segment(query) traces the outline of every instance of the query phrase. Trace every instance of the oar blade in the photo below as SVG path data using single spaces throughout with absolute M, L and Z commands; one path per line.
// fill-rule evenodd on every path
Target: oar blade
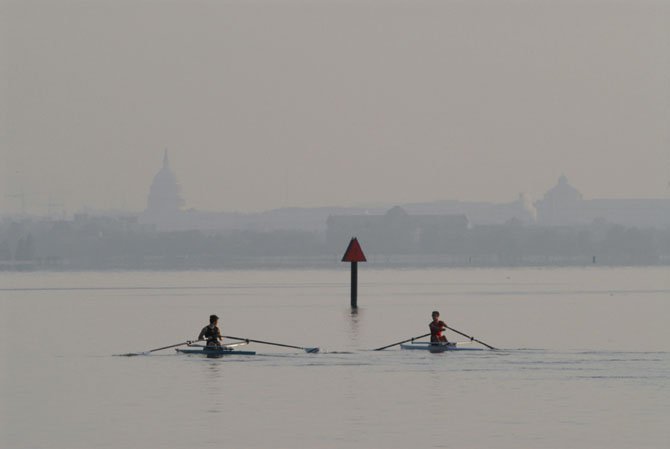
M 130 357 L 137 356 L 142 356 L 151 355 L 150 352 L 146 351 L 143 352 L 133 353 L 120 354 L 116 354 L 116 356 Z
M 315 354 L 315 353 L 319 353 L 320 349 L 321 348 L 315 347 L 311 347 L 313 348 L 303 348 L 306 353 Z

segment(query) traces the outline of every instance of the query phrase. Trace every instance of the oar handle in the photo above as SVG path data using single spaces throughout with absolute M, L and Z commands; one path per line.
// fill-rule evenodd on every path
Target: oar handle
M 452 328 L 448 326 L 444 326 L 448 329 L 465 337 L 470 339 L 471 341 L 475 341 L 491 349 L 495 350 L 496 348 L 493 347 L 477 339 L 462 332 Z

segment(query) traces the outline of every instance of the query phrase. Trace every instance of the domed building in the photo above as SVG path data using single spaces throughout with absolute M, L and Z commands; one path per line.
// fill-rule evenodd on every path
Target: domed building
M 566 176 L 562 175 L 555 186 L 546 192 L 543 198 L 534 204 L 538 214 L 538 223 L 542 225 L 572 225 L 577 224 L 583 221 L 583 197 L 581 193 L 569 183 Z
M 159 172 L 155 175 L 151 184 L 147 202 L 147 206 L 140 218 L 140 222 L 146 224 L 153 224 L 159 229 L 173 229 L 177 227 L 182 218 L 182 207 L 184 202 L 180 195 L 180 186 L 175 175 L 170 167 L 167 150 L 165 150 L 163 161 L 163 165 Z

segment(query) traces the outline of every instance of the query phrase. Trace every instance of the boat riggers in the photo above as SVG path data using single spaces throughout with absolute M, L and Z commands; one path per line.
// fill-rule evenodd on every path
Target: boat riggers
M 318 353 L 320 349 L 317 347 L 302 347 L 271 342 L 251 339 L 231 336 L 221 336 L 224 338 L 232 339 L 247 342 L 251 342 L 276 346 L 291 348 L 304 350 L 307 353 Z

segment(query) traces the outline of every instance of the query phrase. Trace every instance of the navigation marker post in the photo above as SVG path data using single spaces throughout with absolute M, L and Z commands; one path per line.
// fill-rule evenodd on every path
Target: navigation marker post
M 351 262 L 351 308 L 355 310 L 357 307 L 357 266 L 358 262 L 366 262 L 366 258 L 356 237 L 353 236 L 342 259 L 342 262 Z

